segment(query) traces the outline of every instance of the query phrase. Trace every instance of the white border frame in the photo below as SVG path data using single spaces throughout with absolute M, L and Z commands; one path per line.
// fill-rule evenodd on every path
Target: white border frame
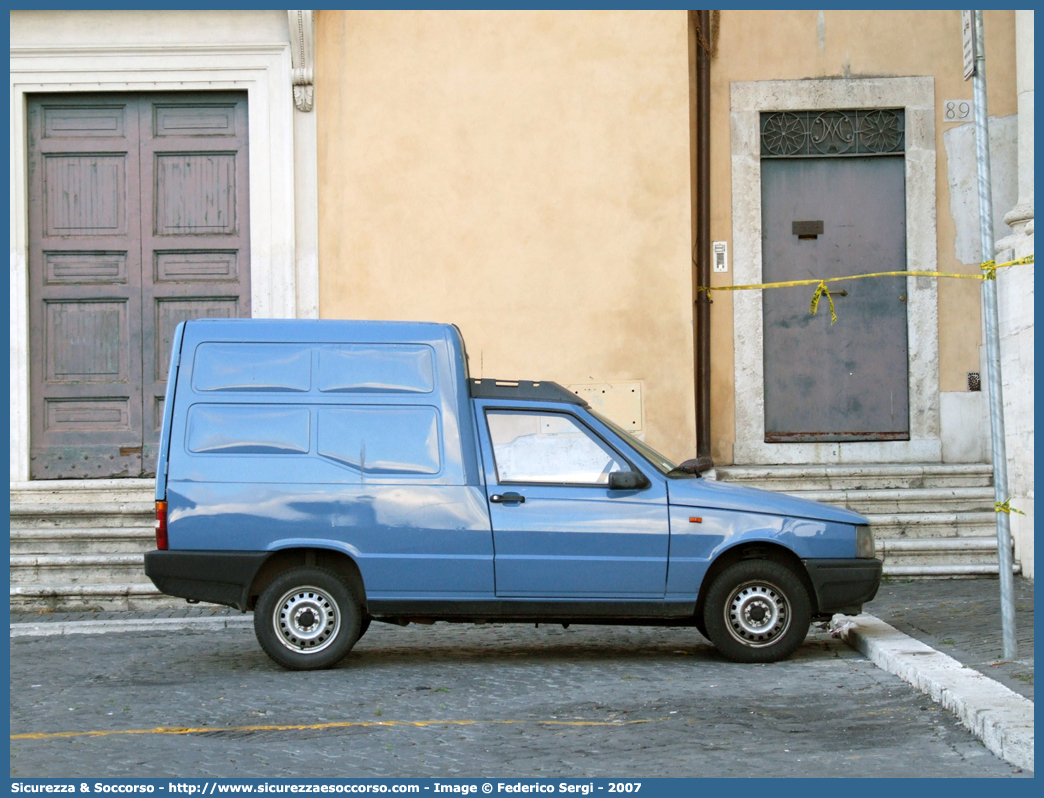
M 11 481 L 29 480 L 30 405 L 28 363 L 28 243 L 26 93 L 58 92 L 246 90 L 248 96 L 250 240 L 251 252 L 251 310 L 254 317 L 294 318 L 301 303 L 306 317 L 317 283 L 317 262 L 306 256 L 301 265 L 316 270 L 298 281 L 295 245 L 294 110 L 291 83 L 291 58 L 289 42 L 251 44 L 56 46 L 12 46 L 10 53 L 10 275 Z
M 937 262 L 935 112 L 934 77 L 895 78 L 765 81 L 731 83 L 731 142 L 733 253 L 734 284 L 762 283 L 760 113 L 764 111 L 904 108 L 906 132 L 905 173 L 907 248 L 907 270 L 935 270 Z M 938 293 L 935 278 L 908 277 L 908 320 L 910 441 L 834 443 L 765 443 L 764 438 L 764 374 L 762 292 L 756 291 L 737 292 L 734 301 L 736 436 L 733 460 L 738 464 L 868 463 L 873 462 L 941 462 L 939 375 Z

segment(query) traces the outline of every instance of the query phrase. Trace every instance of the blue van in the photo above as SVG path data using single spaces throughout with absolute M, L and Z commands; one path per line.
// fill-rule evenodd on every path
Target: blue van
M 156 550 L 145 554 L 146 573 L 165 594 L 252 610 L 258 643 L 274 661 L 292 670 L 329 667 L 345 656 L 373 620 L 403 625 L 413 622 L 537 622 L 690 626 L 700 630 L 729 660 L 768 663 L 788 656 L 802 643 L 812 619 L 859 612 L 878 590 L 881 573 L 867 519 L 846 509 L 701 478 L 690 464 L 676 465 L 555 383 L 471 379 L 462 335 L 454 325 L 394 322 L 208 319 L 182 323 L 176 330 L 165 400 L 156 485 Z

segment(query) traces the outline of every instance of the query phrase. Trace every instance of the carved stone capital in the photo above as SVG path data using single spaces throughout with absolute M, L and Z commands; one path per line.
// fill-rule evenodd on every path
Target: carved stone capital
M 313 105 L 315 12 L 311 10 L 288 10 L 288 16 L 291 45 L 292 75 L 292 82 L 295 105 L 298 111 L 311 112 Z
M 1014 228 L 1021 224 L 1026 224 L 1034 219 L 1034 208 L 1032 203 L 1021 202 L 1004 216 L 1004 222 L 1011 227 Z

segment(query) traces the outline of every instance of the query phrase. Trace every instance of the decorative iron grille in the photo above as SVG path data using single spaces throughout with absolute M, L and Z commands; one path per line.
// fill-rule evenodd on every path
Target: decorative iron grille
M 845 110 L 778 112 L 761 113 L 761 154 L 763 158 L 779 158 L 900 154 L 904 152 L 905 140 L 905 118 L 903 109 L 874 109 L 870 110 Z

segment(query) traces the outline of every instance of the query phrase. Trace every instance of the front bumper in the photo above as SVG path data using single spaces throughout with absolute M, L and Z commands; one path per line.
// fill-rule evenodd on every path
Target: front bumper
M 818 608 L 817 614 L 824 615 L 838 613 L 853 615 L 861 612 L 863 603 L 871 601 L 875 596 L 881 583 L 882 561 L 871 558 L 863 559 L 847 558 L 843 559 L 807 559 L 802 561 L 815 588 Z

